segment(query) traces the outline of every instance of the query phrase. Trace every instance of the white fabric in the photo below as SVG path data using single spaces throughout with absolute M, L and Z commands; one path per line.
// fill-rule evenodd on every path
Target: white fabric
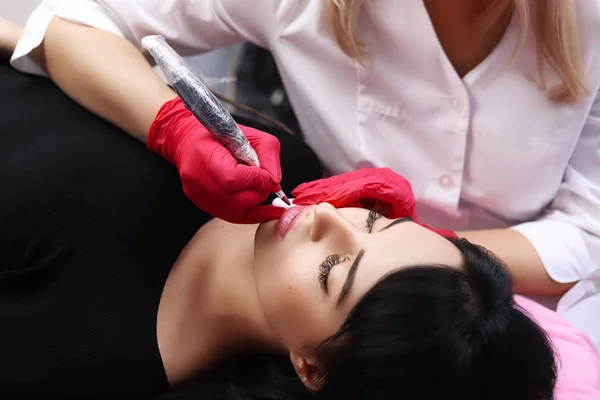
M 270 49 L 278 64 L 283 80 L 307 140 L 331 173 L 339 173 L 365 166 L 389 166 L 412 182 L 421 220 L 427 224 L 458 230 L 514 226 L 534 244 L 551 276 L 560 282 L 581 281 L 559 301 L 558 310 L 600 345 L 600 102 L 595 100 L 600 84 L 600 0 L 576 0 L 587 82 L 591 95 L 572 105 L 551 104 L 532 81 L 536 76 L 536 58 L 531 31 L 526 34 L 523 50 L 508 64 L 518 42 L 518 21 L 514 18 L 501 42 L 487 59 L 461 79 L 455 72 L 440 46 L 422 0 L 367 0 L 357 22 L 360 38 L 369 47 L 366 68 L 344 56 L 322 23 L 323 1 L 277 0 L 45 0 L 32 15 L 11 61 L 16 68 L 41 75 L 43 71 L 27 56 L 42 40 L 48 23 L 54 15 L 119 34 L 138 44 L 146 34 L 161 34 L 181 54 L 192 54 L 247 40 Z M 558 83 L 558 78 L 548 71 L 548 84 Z

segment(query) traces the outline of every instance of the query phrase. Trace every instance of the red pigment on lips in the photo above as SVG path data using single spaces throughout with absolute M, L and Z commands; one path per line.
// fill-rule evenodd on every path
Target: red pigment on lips
M 276 227 L 277 235 L 281 241 L 285 236 L 290 230 L 295 220 L 302 212 L 305 207 L 299 206 L 293 206 L 286 210 L 279 220 Z

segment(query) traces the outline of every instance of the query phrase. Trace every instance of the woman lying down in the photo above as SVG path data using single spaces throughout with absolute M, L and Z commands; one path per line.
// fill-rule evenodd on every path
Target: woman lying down
M 408 183 L 388 170 L 365 170 L 300 186 L 294 193 L 303 207 L 291 207 L 280 219 L 256 225 L 233 225 L 201 213 L 183 194 L 178 175 L 170 165 L 121 132 L 78 107 L 47 80 L 20 75 L 3 64 L 0 73 L 0 261 L 0 386 L 3 398 L 154 398 L 159 395 L 208 399 L 478 399 L 547 400 L 560 397 L 557 391 L 577 387 L 577 394 L 598 395 L 588 377 L 598 375 L 598 357 L 578 333 L 566 333 L 582 373 L 560 359 L 562 348 L 528 314 L 537 308 L 524 300 L 520 306 L 511 296 L 511 278 L 501 263 L 486 251 L 463 240 L 448 239 L 408 218 L 415 212 Z M 291 186 L 317 177 L 306 168 L 306 176 L 295 176 L 292 171 L 315 157 L 295 138 L 281 137 L 284 180 L 292 176 Z M 335 207 L 342 193 L 353 206 L 357 200 L 370 200 L 380 208 Z

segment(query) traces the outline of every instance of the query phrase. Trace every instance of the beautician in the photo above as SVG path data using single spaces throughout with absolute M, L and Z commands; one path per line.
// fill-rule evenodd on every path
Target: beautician
M 149 34 L 161 34 L 181 54 L 194 54 L 248 40 L 272 51 L 306 139 L 331 175 L 367 166 L 389 166 L 412 183 L 422 223 L 448 229 L 499 254 L 515 275 L 515 291 L 531 295 L 563 295 L 557 310 L 589 334 L 600 347 L 600 326 L 594 317 L 600 307 L 598 290 L 600 277 L 600 57 L 600 0 L 497 1 L 485 0 L 368 1 L 350 0 L 305 1 L 301 0 L 138 0 L 46 0 L 33 12 L 11 60 L 14 67 L 34 74 L 47 74 L 75 101 L 141 140 L 178 167 L 189 198 L 202 208 L 202 196 L 217 193 L 230 208 L 205 211 L 227 219 L 231 209 L 250 210 L 278 185 L 280 173 L 276 162 L 267 169 L 235 175 L 228 188 L 214 188 L 215 173 L 227 174 L 237 167 L 218 165 L 204 154 L 195 155 L 198 128 L 173 94 L 153 72 L 139 50 L 140 39 Z M 254 142 L 260 149 L 260 157 L 278 158 L 278 146 L 256 132 Z

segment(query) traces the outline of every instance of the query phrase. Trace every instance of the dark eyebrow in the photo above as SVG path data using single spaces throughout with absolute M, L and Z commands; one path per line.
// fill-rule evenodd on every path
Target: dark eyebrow
M 412 218 L 408 217 L 402 217 L 395 220 L 385 227 L 380 230 L 380 232 L 400 223 L 407 222 L 412 222 L 413 220 Z
M 349 270 L 345 281 L 339 296 L 336 304 L 336 308 L 338 308 L 347 296 L 353 284 L 357 269 L 362 258 L 366 250 L 361 249 Z
M 347 296 L 353 284 L 357 269 L 362 258 L 364 256 L 365 250 L 361 249 L 358 254 L 356 258 L 348 272 L 347 276 L 341 291 L 336 304 L 336 308 L 338 308 Z M 386 229 L 390 228 L 395 225 L 405 222 L 414 221 L 409 217 L 402 217 L 395 220 L 385 227 L 380 230 L 380 232 Z

